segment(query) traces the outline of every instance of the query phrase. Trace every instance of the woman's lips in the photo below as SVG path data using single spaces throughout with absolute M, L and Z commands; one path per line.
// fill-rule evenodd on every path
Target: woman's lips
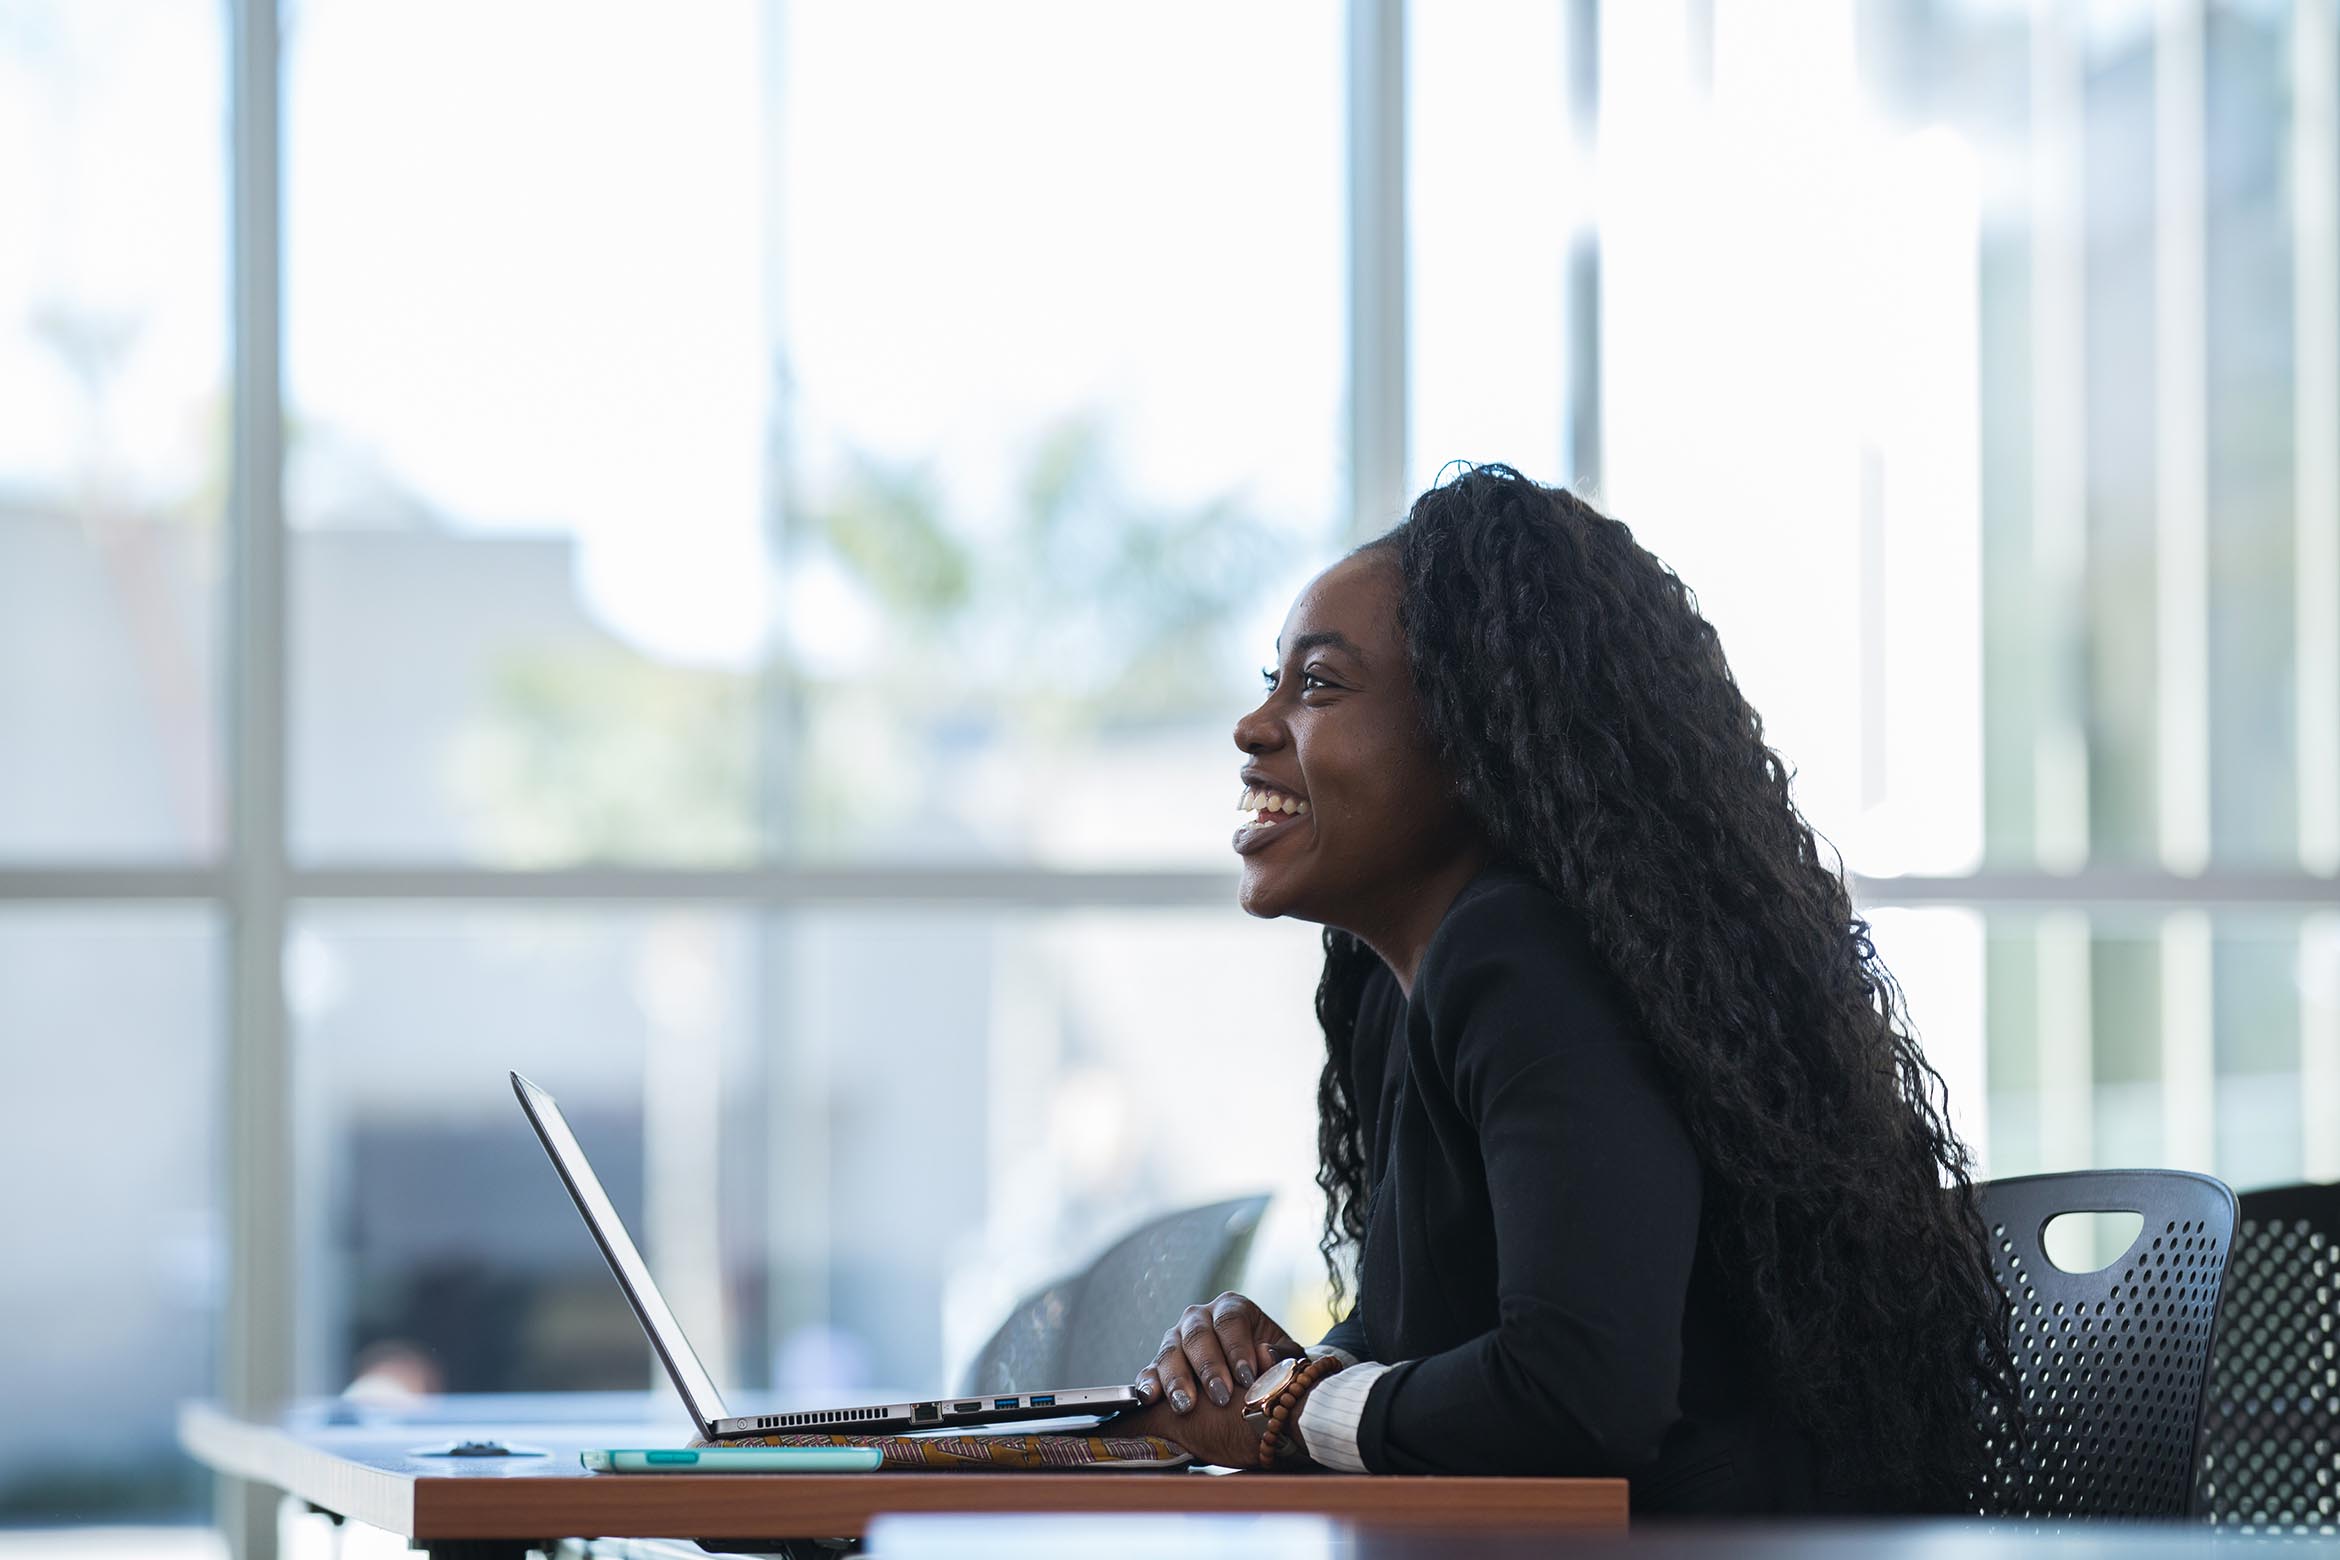
M 1245 823 L 1236 830 L 1232 842 L 1234 850 L 1241 855 L 1250 855 L 1283 835 L 1312 825 L 1313 814 L 1268 814 L 1269 821 L 1253 821 Z

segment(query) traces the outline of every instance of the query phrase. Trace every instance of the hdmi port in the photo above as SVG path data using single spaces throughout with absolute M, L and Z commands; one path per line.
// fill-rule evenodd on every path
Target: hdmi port
M 954 1412 L 965 1413 L 979 1411 L 983 1405 L 978 1401 L 957 1402 L 954 1406 Z

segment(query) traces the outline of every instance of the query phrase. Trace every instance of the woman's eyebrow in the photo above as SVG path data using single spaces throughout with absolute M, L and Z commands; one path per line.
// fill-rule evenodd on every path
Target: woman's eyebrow
M 1296 656 L 1306 654 L 1309 650 L 1320 647 L 1332 648 L 1344 652 L 1358 663 L 1361 668 L 1369 665 L 1366 656 L 1354 643 L 1337 630 L 1318 630 L 1296 636 L 1290 653 Z M 1280 637 L 1276 646 L 1279 656 L 1284 654 Z

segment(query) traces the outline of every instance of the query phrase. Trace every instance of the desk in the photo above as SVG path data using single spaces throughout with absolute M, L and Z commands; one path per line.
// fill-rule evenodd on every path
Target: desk
M 250 1423 L 202 1403 L 183 1407 L 178 1424 L 182 1448 L 213 1471 L 275 1488 L 329 1512 L 388 1530 L 447 1560 L 510 1560 L 566 1537 L 686 1537 L 749 1548 L 768 1540 L 862 1536 L 879 1513 L 1173 1512 L 1190 1513 L 1332 1513 L 1365 1529 L 1622 1532 L 1627 1524 L 1627 1486 L 1622 1480 L 1469 1479 L 1242 1473 L 884 1473 L 837 1475 L 592 1475 L 578 1464 L 577 1451 L 594 1446 L 682 1444 L 672 1426 L 583 1422 L 557 1398 L 504 1401 L 509 1417 L 487 1424 L 453 1406 L 442 1421 L 411 1410 L 374 1423 L 334 1424 L 317 1405 L 293 1410 L 277 1423 Z M 456 1440 L 491 1440 L 544 1455 L 470 1458 L 427 1454 Z

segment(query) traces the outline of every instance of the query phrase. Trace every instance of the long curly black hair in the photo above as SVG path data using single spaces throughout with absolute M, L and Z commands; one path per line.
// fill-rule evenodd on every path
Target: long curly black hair
M 1789 780 L 1688 587 L 1614 518 L 1502 465 L 1479 465 L 1421 495 L 1402 524 L 1356 551 L 1392 554 L 1403 577 L 1400 620 L 1426 728 L 1465 808 L 1500 854 L 1525 866 L 1588 923 L 1595 944 L 1628 991 L 1719 1201 L 1707 1226 L 1782 1400 L 1812 1438 L 1833 1503 L 1874 1511 L 1968 1510 L 1991 1462 L 1984 1422 L 2003 1447 L 2023 1424 L 2001 1293 L 1991 1275 L 1966 1149 L 1947 1122 L 1945 1086 L 1916 1043 L 1900 991 L 1790 794 Z M 1316 1008 L 1328 1048 L 1320 1085 L 1319 1183 L 1327 1197 L 1322 1247 L 1339 1307 L 1342 1253 L 1363 1239 L 1366 1191 L 1359 1111 L 1346 1083 L 1361 990 L 1381 961 L 1359 938 L 1328 926 Z

